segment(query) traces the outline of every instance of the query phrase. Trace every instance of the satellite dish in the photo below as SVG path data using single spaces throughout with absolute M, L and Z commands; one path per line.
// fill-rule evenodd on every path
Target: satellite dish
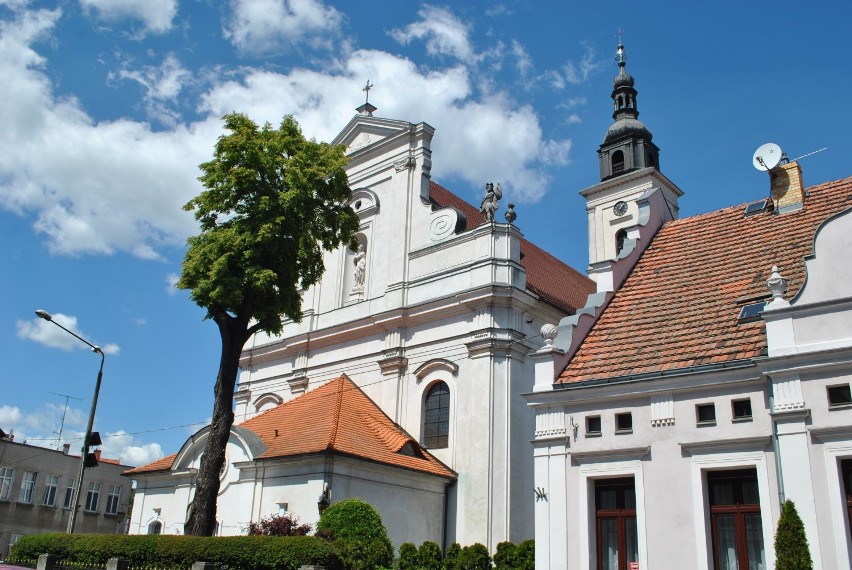
M 760 171 L 769 171 L 779 164 L 782 158 L 782 150 L 777 144 L 771 143 L 766 143 L 759 147 L 755 152 L 753 158 L 753 164 L 756 169 Z

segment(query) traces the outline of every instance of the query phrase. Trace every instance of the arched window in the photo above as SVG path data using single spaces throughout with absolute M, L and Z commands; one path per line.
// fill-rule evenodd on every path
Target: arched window
M 162 524 L 159 520 L 155 520 L 148 525 L 147 534 L 152 535 L 158 535 L 162 533 Z
M 424 420 L 423 443 L 425 447 L 431 449 L 448 447 L 450 396 L 449 388 L 445 382 L 437 382 L 428 391 L 424 400 Z
M 616 242 L 616 256 L 620 254 L 624 247 L 625 242 L 627 238 L 627 233 L 626 229 L 620 229 L 616 234 L 615 238 Z
M 612 155 L 611 161 L 612 169 L 612 173 L 615 174 L 624 171 L 624 153 L 620 150 L 616 150 Z

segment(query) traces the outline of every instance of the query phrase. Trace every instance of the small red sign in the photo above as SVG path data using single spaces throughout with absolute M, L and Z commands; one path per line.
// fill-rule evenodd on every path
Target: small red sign
M 640 570 L 640 567 L 639 562 L 634 561 L 629 563 L 629 570 Z

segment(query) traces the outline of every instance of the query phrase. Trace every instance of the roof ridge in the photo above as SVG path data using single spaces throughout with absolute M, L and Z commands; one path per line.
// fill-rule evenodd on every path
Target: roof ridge
M 343 393 L 345 388 L 343 379 L 347 378 L 344 373 L 343 375 L 334 380 L 338 382 L 337 395 L 337 401 L 334 410 L 334 414 L 332 420 L 332 427 L 330 436 L 327 445 L 327 449 L 334 449 L 335 447 L 340 420 L 340 416 L 342 407 Z

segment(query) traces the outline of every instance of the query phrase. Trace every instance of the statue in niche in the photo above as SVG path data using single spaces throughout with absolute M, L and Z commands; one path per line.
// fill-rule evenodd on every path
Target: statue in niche
M 357 252 L 353 258 L 353 262 L 355 267 L 354 274 L 354 280 L 353 293 L 358 293 L 363 292 L 363 288 L 365 280 L 366 270 L 366 253 L 364 244 L 360 242 Z
M 487 223 L 494 223 L 494 216 L 499 207 L 499 201 L 502 196 L 502 192 L 499 182 L 496 186 L 490 182 L 486 184 L 486 194 L 481 203 L 480 210 L 483 214 Z

